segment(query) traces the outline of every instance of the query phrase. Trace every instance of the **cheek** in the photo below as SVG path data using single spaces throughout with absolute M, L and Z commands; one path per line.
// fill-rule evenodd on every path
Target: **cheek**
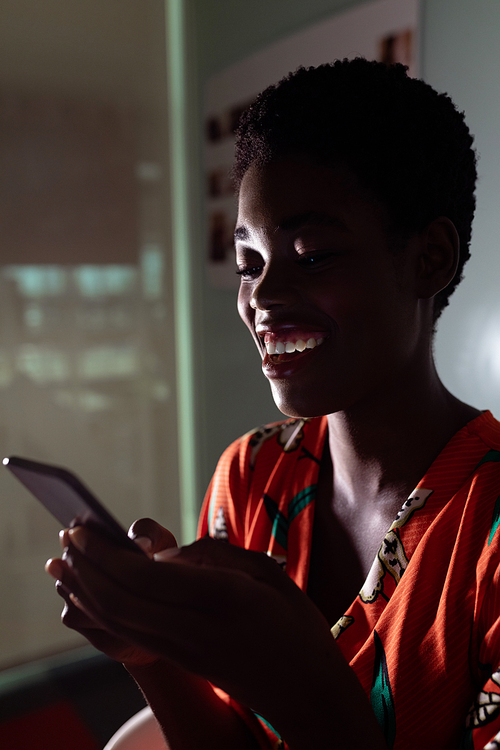
M 250 294 L 245 290 L 240 288 L 237 300 L 237 309 L 240 317 L 251 333 L 255 340 L 254 327 L 254 320 L 255 312 L 250 306 L 249 302 L 250 300 Z
M 237 302 L 237 307 L 238 313 L 243 322 L 249 327 L 249 312 L 251 309 L 248 304 L 247 296 L 244 291 L 240 288 L 238 293 Z

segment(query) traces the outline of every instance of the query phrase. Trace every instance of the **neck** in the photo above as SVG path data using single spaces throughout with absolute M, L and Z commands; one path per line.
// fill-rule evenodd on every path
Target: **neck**
M 400 505 L 417 484 L 447 443 L 459 429 L 481 412 L 453 397 L 440 382 L 432 360 L 426 374 L 421 371 L 400 379 L 399 384 L 392 383 L 384 394 L 373 394 L 362 403 L 328 416 L 330 454 L 334 468 L 333 475 L 333 496 L 354 507 L 371 504 L 375 501 Z

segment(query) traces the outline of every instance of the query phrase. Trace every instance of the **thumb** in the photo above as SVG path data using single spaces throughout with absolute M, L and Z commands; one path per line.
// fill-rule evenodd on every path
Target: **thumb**
M 156 553 L 168 548 L 177 547 L 177 543 L 173 534 L 168 530 L 150 518 L 142 518 L 134 522 L 129 529 L 128 534 L 146 553 L 150 558 Z

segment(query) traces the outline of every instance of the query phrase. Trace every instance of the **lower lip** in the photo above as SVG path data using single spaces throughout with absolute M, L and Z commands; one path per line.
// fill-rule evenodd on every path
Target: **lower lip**
M 288 361 L 274 361 L 269 354 L 265 354 L 262 364 L 262 369 L 265 376 L 269 379 L 283 379 L 293 376 L 295 372 L 303 368 L 309 362 L 313 363 L 318 353 L 324 347 L 325 342 L 311 349 L 307 349 L 297 354 Z

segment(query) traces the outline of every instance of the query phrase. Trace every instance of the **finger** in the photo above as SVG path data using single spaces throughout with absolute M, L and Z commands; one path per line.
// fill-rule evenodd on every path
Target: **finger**
M 67 562 L 60 559 L 52 559 L 47 562 L 46 569 L 56 579 L 56 591 L 64 599 L 65 607 L 62 614 L 62 618 L 65 625 L 80 632 L 84 629 L 94 629 L 102 627 L 104 623 L 96 617 L 95 607 L 84 605 L 87 598 L 73 567 L 73 561 L 76 554 L 75 550 L 69 551 L 74 546 L 70 544 L 68 548 Z M 91 604 L 89 599 L 87 604 Z
M 50 575 L 57 581 L 61 581 L 63 572 L 64 564 L 63 560 L 59 558 L 51 558 L 45 563 L 45 568 L 46 572 Z
M 137 592 L 121 589 L 77 550 L 72 550 L 70 545 L 70 556 L 74 561 L 75 579 L 72 583 L 72 594 L 77 596 L 79 603 L 103 630 L 150 653 L 170 659 L 192 671 L 198 670 L 208 654 L 213 654 L 216 647 L 214 642 L 220 621 L 220 609 L 213 597 L 208 597 L 208 602 L 200 602 L 198 596 L 190 597 L 190 604 L 174 604 L 166 606 L 164 602 L 146 599 L 143 595 L 143 587 Z M 222 583 L 224 598 L 232 599 L 231 593 Z M 80 631 L 85 635 L 99 648 L 95 637 Z M 205 572 L 198 568 L 190 571 L 203 576 Z M 152 563 L 152 567 L 160 569 L 169 567 Z M 182 585 L 184 600 L 186 587 Z M 237 631 L 234 625 L 231 630 Z
M 139 537 L 135 537 L 133 540 L 143 551 L 149 558 L 152 558 L 154 554 L 153 549 L 153 544 L 150 538 L 145 536 L 141 536 Z
M 72 574 L 64 560 L 56 559 L 49 559 L 46 564 L 45 568 L 49 574 L 56 579 L 55 586 L 57 594 L 63 599 L 65 604 L 61 616 L 62 621 L 64 625 L 81 633 L 89 630 L 96 629 L 100 627 L 91 617 L 88 613 L 84 611 L 77 601 L 71 598 L 71 592 L 68 586 L 68 579 Z M 63 577 L 66 581 L 66 584 L 62 581 Z
M 143 556 L 138 556 L 115 543 L 94 530 L 80 526 L 68 531 L 69 546 L 67 550 L 68 560 L 72 565 L 72 571 L 82 572 L 89 569 L 83 564 L 85 559 L 101 570 L 107 578 L 116 583 L 121 589 L 139 593 L 141 597 L 170 604 L 189 604 L 196 595 L 206 598 L 202 583 L 193 566 L 191 571 L 185 566 L 172 568 L 168 563 L 162 563 L 162 571 L 157 570 L 159 564 Z
M 72 562 L 71 566 L 61 566 L 57 571 L 61 578 L 60 586 L 65 588 L 62 595 L 67 605 L 64 615 L 65 624 L 83 633 L 84 628 L 93 629 L 100 628 L 125 640 L 152 651 L 156 641 L 168 642 L 168 636 L 159 625 L 165 615 L 163 603 L 151 602 L 143 597 L 143 586 L 136 592 L 121 588 L 111 579 L 76 549 L 70 541 L 68 559 Z M 181 633 L 183 628 L 177 628 Z
M 85 584 L 90 596 L 96 592 L 101 581 L 106 580 L 109 587 L 115 586 L 117 591 L 129 592 L 138 596 L 143 600 L 148 599 L 169 604 L 189 605 L 195 596 L 206 598 L 200 578 L 194 566 L 173 566 L 166 563 L 161 564 L 137 555 L 115 544 L 99 534 L 82 527 L 69 531 L 69 544 L 67 552 L 67 560 L 70 566 L 69 571 L 63 568 L 62 582 L 80 598 L 79 592 L 75 588 L 76 581 Z M 58 568 L 57 575 L 62 572 Z M 98 570 L 102 575 L 98 576 Z
M 237 570 L 250 576 L 256 580 L 266 582 L 274 587 L 280 588 L 284 585 L 288 585 L 289 578 L 283 572 L 274 559 L 265 553 L 249 550 L 208 537 L 204 537 L 190 545 L 180 548 L 177 554 L 168 553 L 165 559 L 175 562 L 221 569 Z M 154 559 L 162 559 L 158 554 Z
M 68 545 L 63 556 L 63 561 L 67 557 L 71 565 L 71 551 L 77 549 L 96 565 L 106 568 L 111 575 L 115 572 L 120 580 L 124 577 L 120 573 L 120 568 L 124 561 L 128 561 L 127 569 L 137 569 L 142 572 L 148 565 L 148 560 L 146 556 L 135 554 L 95 528 L 86 526 L 78 526 L 68 530 L 66 537 Z M 134 566 L 133 560 L 137 557 L 137 562 Z
M 138 556 L 120 547 L 101 535 L 84 527 L 78 527 L 68 532 L 69 545 L 68 554 L 71 559 L 72 551 L 77 549 L 123 589 L 139 593 L 142 597 L 172 605 L 190 606 L 194 597 L 198 597 L 200 602 L 208 602 L 209 591 L 205 587 L 205 577 L 199 575 L 201 569 L 221 571 L 225 569 L 235 574 L 250 576 L 278 590 L 295 586 L 274 561 L 263 553 L 253 552 L 207 538 L 202 539 L 190 546 L 181 548 L 175 556 L 159 563 Z
M 74 595 L 69 593 L 56 584 L 57 591 L 63 598 L 65 602 L 61 617 L 63 624 L 67 627 L 74 630 L 84 637 L 96 648 L 102 651 L 112 658 L 122 661 L 137 658 L 136 646 L 131 641 L 127 642 L 123 637 L 119 637 L 104 628 L 88 615 L 82 604 Z M 152 653 L 148 658 L 145 649 L 141 658 L 144 663 L 155 661 L 158 657 Z
M 63 599 L 65 604 L 61 616 L 62 621 L 64 625 L 81 633 L 102 629 L 100 625 L 93 619 L 87 610 L 85 610 L 77 598 L 69 592 L 65 591 L 63 587 L 56 585 L 56 591 Z
M 127 534 L 137 542 L 146 553 L 151 555 L 164 549 L 176 547 L 177 543 L 173 534 L 165 528 L 153 520 L 148 518 L 144 518 L 136 521 L 132 524 Z M 141 540 L 145 538 L 149 540 L 149 544 Z
M 122 635 L 118 641 L 115 634 L 106 629 L 91 616 L 90 612 L 83 604 L 68 588 L 60 579 L 70 577 L 71 570 L 63 560 L 54 559 L 47 561 L 46 568 L 57 579 L 55 585 L 57 594 L 65 601 L 61 616 L 62 623 L 67 627 L 77 632 L 87 639 L 94 647 L 121 661 L 137 659 L 136 647 L 132 639 L 124 640 Z M 141 659 L 148 663 L 157 659 L 156 655 L 144 649 Z
M 268 590 L 262 592 L 266 601 L 277 596 L 274 588 L 253 580 L 250 576 L 237 570 L 189 565 L 183 565 L 137 560 L 137 556 L 120 550 L 118 554 L 122 558 L 117 565 L 114 555 L 105 568 L 95 563 L 70 543 L 68 558 L 71 564 L 71 575 L 67 577 L 63 570 L 63 583 L 76 596 L 93 618 L 108 628 L 116 624 L 143 631 L 151 635 L 161 633 L 166 624 L 172 636 L 182 641 L 187 637 L 186 627 L 194 623 L 195 630 L 228 617 L 230 612 L 237 613 L 239 606 L 246 612 L 248 603 L 247 594 L 255 594 L 255 587 Z M 290 586 L 299 591 L 291 581 Z
M 59 531 L 59 538 L 60 544 L 63 550 L 67 549 L 68 543 L 68 537 L 67 535 L 68 529 L 64 529 Z
M 213 655 L 220 651 L 221 643 L 230 644 L 237 635 L 238 649 L 231 648 L 238 662 L 235 668 L 250 670 L 254 668 L 252 659 L 246 659 L 246 649 L 241 650 L 241 642 L 251 642 L 259 628 L 259 620 L 252 616 L 255 609 L 262 613 L 276 610 L 276 591 L 240 571 L 186 564 L 182 565 L 144 561 L 147 571 L 135 589 L 131 589 L 130 580 L 133 576 L 126 574 L 121 585 L 107 575 L 107 571 L 96 565 L 70 542 L 67 559 L 72 562 L 73 579 L 71 589 L 85 609 L 102 628 L 127 642 L 174 661 L 189 670 L 215 682 Z M 293 596 L 283 598 L 279 605 L 280 615 L 287 621 L 293 619 L 297 602 Z M 267 631 L 259 634 L 258 641 L 269 642 Z M 124 552 L 135 563 L 138 556 Z M 291 586 L 304 597 L 291 581 Z
M 168 548 L 155 553 L 152 557 L 156 562 L 167 562 L 172 561 L 173 558 L 178 556 L 182 553 L 182 548 L 176 547 Z

